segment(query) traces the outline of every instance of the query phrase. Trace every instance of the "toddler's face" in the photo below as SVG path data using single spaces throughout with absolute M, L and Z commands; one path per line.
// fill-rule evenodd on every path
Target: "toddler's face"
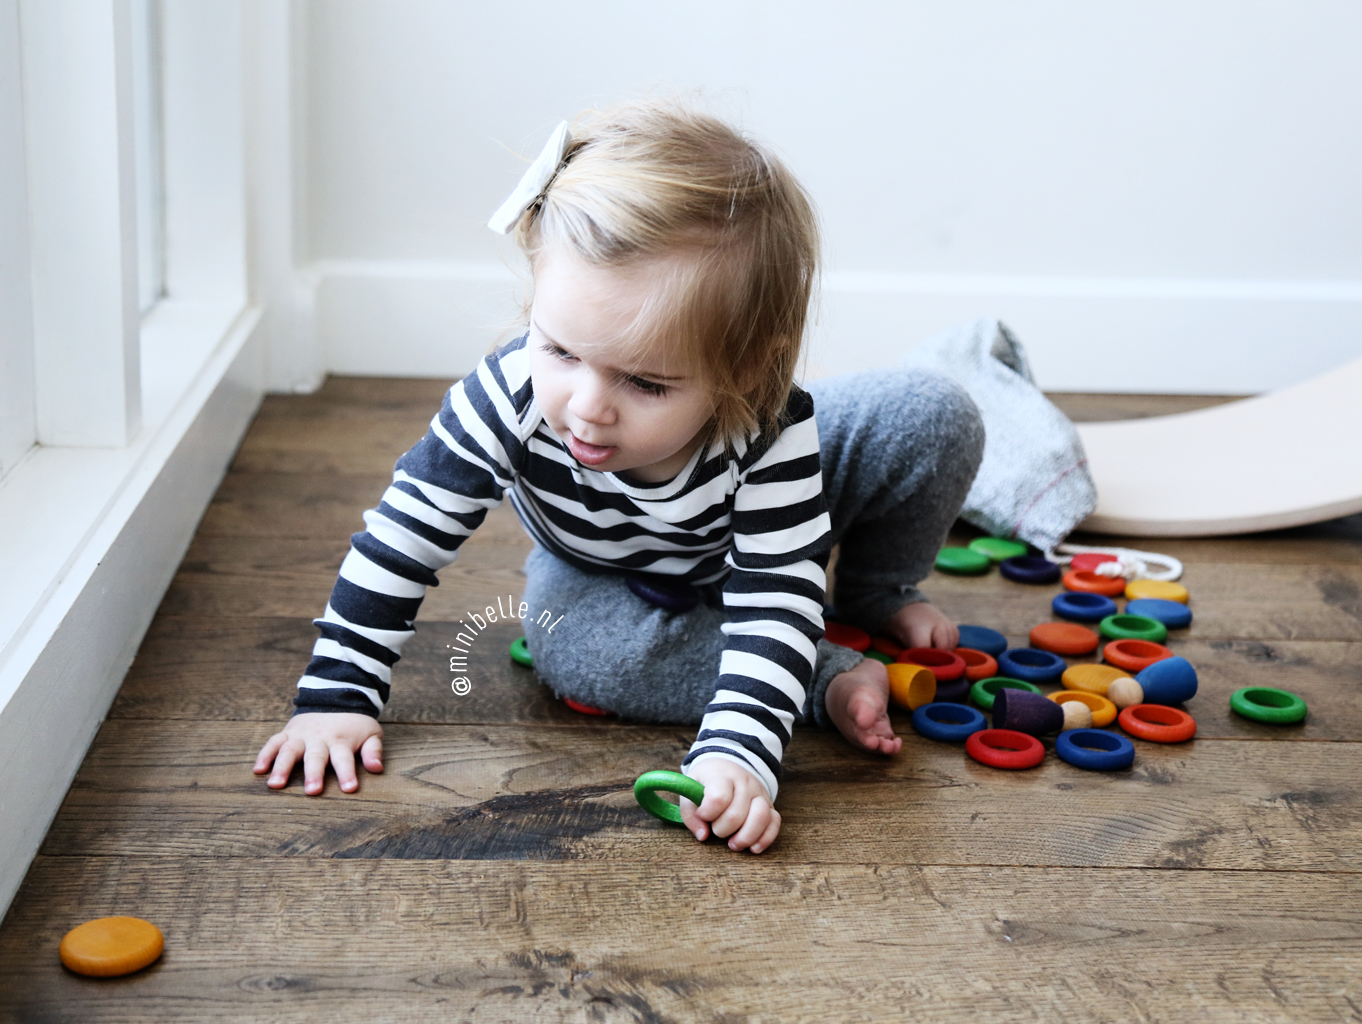
M 537 399 L 548 424 L 581 464 L 602 471 L 626 471 L 647 483 L 671 480 L 685 465 L 700 443 L 712 413 L 712 400 L 698 370 L 665 349 L 638 354 L 627 333 L 648 299 L 658 288 L 669 266 L 663 261 L 641 262 L 618 268 L 599 268 L 560 250 L 544 253 L 537 265 L 529 341 L 531 374 Z

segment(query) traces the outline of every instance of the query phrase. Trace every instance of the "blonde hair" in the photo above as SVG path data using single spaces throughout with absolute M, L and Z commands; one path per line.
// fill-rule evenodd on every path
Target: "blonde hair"
M 804 189 L 776 156 L 722 121 L 673 101 L 646 101 L 578 115 L 565 163 L 538 204 L 520 221 L 515 237 L 533 267 L 545 251 L 562 246 L 594 266 L 614 266 L 676 254 L 690 256 L 671 265 L 665 286 L 647 304 L 631 333 L 637 346 L 672 344 L 698 367 L 714 399 L 713 433 L 730 444 L 735 435 L 775 428 L 789 396 L 802 347 L 809 303 L 817 275 L 819 240 L 816 214 Z

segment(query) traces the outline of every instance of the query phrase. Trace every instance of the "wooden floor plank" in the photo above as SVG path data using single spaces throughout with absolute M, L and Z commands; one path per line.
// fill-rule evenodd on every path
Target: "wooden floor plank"
M 309 619 L 245 617 L 161 617 L 153 625 L 110 712 L 110 717 L 278 721 L 290 714 L 294 683 L 307 662 L 316 632 Z M 1201 692 L 1188 706 L 1203 738 L 1349 741 L 1362 736 L 1362 642 L 1304 641 L 1174 641 L 1174 648 L 1198 668 Z M 462 628 L 457 623 L 422 621 L 394 671 L 392 695 L 383 720 L 406 723 L 581 725 L 584 717 L 567 709 L 531 671 L 511 663 L 506 650 L 523 629 L 516 623 L 490 625 L 469 648 L 471 692 L 461 697 L 452 693 L 447 649 Z M 1273 686 L 1299 693 L 1312 710 L 1306 722 L 1289 728 L 1251 722 L 1229 712 L 1229 694 L 1246 686 Z M 907 714 L 895 712 L 896 729 L 910 730 Z
M 687 860 L 695 844 L 646 816 L 633 801 L 632 782 L 645 770 L 677 766 L 693 740 L 693 728 L 614 724 L 528 731 L 520 726 L 391 725 L 385 734 L 386 772 L 365 778 L 358 795 L 302 796 L 300 783 L 276 793 L 248 771 L 255 752 L 276 726 L 269 723 L 107 721 L 101 730 L 42 848 L 48 855 L 147 855 L 533 859 Z M 1112 774 L 1082 772 L 1050 757 L 1036 770 L 1009 773 L 975 764 L 958 747 L 907 736 L 902 752 L 892 759 L 855 750 L 837 734 L 810 731 L 797 736 L 786 755 L 780 803 L 786 824 L 768 859 L 833 862 L 1154 867 L 1299 871 L 1362 871 L 1362 794 L 1353 783 L 1362 773 L 1362 744 L 1201 741 L 1175 746 L 1140 743 L 1134 770 Z
M 0 1017 L 8 1020 L 106 1022 L 355 1020 L 414 1023 L 434 1020 L 652 1022 L 1000 1021 L 1305 1022 L 1355 1020 L 1362 994 L 1362 878 L 1346 876 L 1200 872 L 985 869 L 785 864 L 696 857 L 659 875 L 650 865 L 249 860 L 192 861 L 169 858 L 40 858 L 0 933 Z M 135 913 L 158 922 L 166 934 L 167 953 L 149 970 L 115 982 L 84 979 L 61 970 L 55 950 L 62 932 L 82 919 L 107 913 Z
M 1184 581 L 1193 594 L 1194 622 L 1186 636 L 1206 640 L 1362 640 L 1362 563 L 1319 566 L 1206 564 L 1189 566 Z M 335 540 L 226 536 L 196 537 L 160 608 L 163 614 L 294 617 L 315 615 L 321 612 L 348 547 L 347 536 Z M 998 576 L 960 577 L 932 573 L 922 588 L 944 612 L 959 621 L 988 625 L 1010 635 L 1023 636 L 1037 623 L 1050 620 L 1050 601 L 1058 590 L 1011 583 Z M 442 586 L 430 590 L 420 617 L 425 620 L 454 620 L 501 594 L 519 593 L 524 579 L 503 551 L 470 543 L 457 562 L 441 572 Z

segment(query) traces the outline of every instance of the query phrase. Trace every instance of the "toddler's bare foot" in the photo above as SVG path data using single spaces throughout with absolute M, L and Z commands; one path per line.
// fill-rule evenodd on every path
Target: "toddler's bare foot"
M 903 741 L 895 736 L 888 715 L 889 684 L 887 670 L 880 661 L 867 659 L 855 668 L 834 677 L 825 694 L 825 704 L 829 715 L 840 732 L 852 743 L 865 749 L 891 755 L 900 750 Z

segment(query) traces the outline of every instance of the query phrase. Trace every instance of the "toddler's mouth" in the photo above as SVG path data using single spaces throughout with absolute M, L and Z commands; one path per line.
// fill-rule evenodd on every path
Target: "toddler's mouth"
M 584 442 L 570 432 L 568 446 L 571 453 L 576 460 L 586 465 L 597 465 L 606 461 L 618 451 L 617 446 L 608 446 L 594 445 Z

